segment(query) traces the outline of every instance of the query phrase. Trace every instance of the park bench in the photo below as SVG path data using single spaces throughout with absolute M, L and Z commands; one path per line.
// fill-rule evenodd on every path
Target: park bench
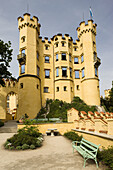
M 97 160 L 96 158 L 98 149 L 100 145 L 97 145 L 92 143 L 88 141 L 83 138 L 82 139 L 79 143 L 79 141 L 74 141 L 72 142 L 73 152 L 74 154 L 74 149 L 75 149 L 83 156 L 84 160 L 84 166 L 85 168 L 86 161 L 89 159 L 93 159 L 95 162 L 98 169 L 98 165 Z

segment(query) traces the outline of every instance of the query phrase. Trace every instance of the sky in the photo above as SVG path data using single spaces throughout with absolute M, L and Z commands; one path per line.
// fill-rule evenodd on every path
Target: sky
M 41 35 L 43 38 L 46 37 L 51 38 L 58 33 L 62 33 L 63 34 L 68 33 L 75 41 L 77 38 L 77 34 L 76 29 L 83 20 L 83 15 L 86 24 L 89 18 L 89 10 L 90 5 L 93 13 L 93 19 L 97 26 L 97 34 L 96 39 L 97 51 L 97 55 L 101 60 L 101 64 L 99 68 L 100 90 L 100 95 L 104 96 L 104 90 L 112 88 L 113 72 L 113 0 L 0 0 L 0 39 L 6 42 L 11 41 L 12 44 L 11 47 L 13 50 L 12 60 L 10 66 L 10 70 L 15 78 L 17 78 L 19 74 L 19 69 L 18 65 L 17 56 L 19 53 L 19 35 L 17 18 L 20 16 L 23 17 L 23 14 L 27 12 L 31 14 L 31 16 L 37 16 L 41 25 Z

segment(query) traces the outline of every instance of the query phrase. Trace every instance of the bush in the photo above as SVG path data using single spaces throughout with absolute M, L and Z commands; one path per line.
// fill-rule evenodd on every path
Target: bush
M 36 148 L 35 145 L 30 145 L 30 149 L 35 149 Z
M 83 136 L 80 136 L 76 133 L 72 131 L 64 133 L 64 136 L 68 138 L 69 140 L 76 141 L 81 141 L 81 140 Z
M 22 150 L 29 149 L 31 147 L 27 144 L 23 144 L 22 146 Z
M 7 140 L 4 145 L 5 148 L 8 149 L 13 149 L 12 146 L 18 150 L 23 149 L 23 150 L 25 149 L 29 149 L 31 145 L 33 145 L 32 148 L 35 149 L 37 147 L 41 146 L 43 140 L 42 138 L 42 134 L 38 132 L 37 128 L 35 127 L 29 127 L 27 126 L 23 128 L 18 131 L 18 134 L 16 134 L 12 137 L 8 139 Z
M 22 146 L 18 146 L 17 145 L 16 150 L 21 150 L 22 148 Z
M 107 149 L 103 148 L 103 150 L 98 152 L 98 159 L 104 163 L 104 164 L 108 166 L 109 170 L 113 170 L 113 146 L 108 147 Z
M 10 150 L 14 150 L 16 148 L 14 146 L 10 146 L 9 148 Z
M 1 122 L 0 120 L 0 127 L 4 126 L 4 122 Z

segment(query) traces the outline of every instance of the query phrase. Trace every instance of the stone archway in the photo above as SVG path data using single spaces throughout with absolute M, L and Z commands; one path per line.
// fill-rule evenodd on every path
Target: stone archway
M 6 97 L 6 119 L 9 120 L 15 120 L 17 116 L 17 112 L 18 98 L 17 93 L 16 93 L 13 91 L 12 91 L 8 93 Z

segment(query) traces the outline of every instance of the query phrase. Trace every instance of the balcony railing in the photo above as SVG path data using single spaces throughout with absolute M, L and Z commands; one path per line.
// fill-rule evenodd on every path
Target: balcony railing
M 20 62 L 18 63 L 24 62 L 25 64 L 26 60 L 26 54 L 24 53 L 20 53 L 22 54 L 17 55 L 17 60 Z
M 101 63 L 101 59 L 97 57 L 96 57 L 94 61 L 94 65 L 98 67 Z

